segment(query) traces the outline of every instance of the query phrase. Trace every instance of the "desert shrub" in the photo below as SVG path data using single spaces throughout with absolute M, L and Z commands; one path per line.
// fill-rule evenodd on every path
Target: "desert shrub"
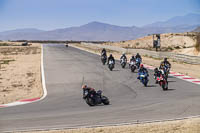
M 137 41 L 136 46 L 139 46 L 141 44 L 138 42 Z
M 9 44 L 7 43 L 0 43 L 0 46 L 9 46 Z
M 180 49 L 182 47 L 178 46 L 173 47 L 176 49 Z

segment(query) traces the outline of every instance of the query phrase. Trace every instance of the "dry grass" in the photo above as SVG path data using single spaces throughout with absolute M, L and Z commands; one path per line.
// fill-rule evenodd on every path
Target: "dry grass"
M 192 118 L 194 119 L 189 119 L 174 121 L 159 122 L 155 123 L 139 124 L 132 125 L 118 126 L 101 127 L 95 128 L 83 128 L 77 129 L 59 130 L 41 131 L 37 131 L 27 132 L 30 133 L 200 133 L 200 118 Z M 21 132 L 16 132 L 19 133 Z
M 186 48 L 190 48 L 195 46 L 196 42 L 196 38 L 197 34 L 193 33 L 177 33 L 175 34 L 171 33 L 167 33 L 165 34 L 161 34 L 161 46 L 160 50 L 163 51 L 171 51 Z M 140 49 L 155 50 L 155 48 L 153 48 L 153 37 L 151 34 L 150 36 L 146 36 L 141 38 L 139 38 L 135 40 L 122 41 L 118 42 L 108 42 L 104 43 L 104 45 L 108 45 L 117 46 L 125 48 Z
M 8 43 L 8 46 L 0 46 L 0 104 L 4 104 L 16 101 L 25 99 L 41 97 L 42 95 L 42 90 L 40 72 L 40 53 L 41 49 L 39 44 L 35 44 L 32 46 L 26 46 L 28 47 L 21 46 L 17 46 L 15 42 L 14 44 L 12 41 L 12 43 Z

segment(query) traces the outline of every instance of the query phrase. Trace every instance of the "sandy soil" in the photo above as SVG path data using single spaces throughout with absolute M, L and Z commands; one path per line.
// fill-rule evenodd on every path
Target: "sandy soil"
M 169 59 L 170 63 L 172 64 L 172 68 L 171 71 L 178 72 L 195 78 L 199 78 L 200 80 L 200 65 L 196 65 L 188 64 L 180 62 L 174 62 L 173 60 Z M 159 59 L 158 59 L 146 57 L 143 56 L 142 59 L 143 57 L 143 63 L 146 64 L 156 67 L 158 67 L 159 66 L 161 61 L 163 60 Z M 73 46 L 79 48 L 83 50 L 87 50 L 86 51 L 98 54 L 100 53 L 102 49 L 101 49 L 97 47 L 86 47 L 80 44 L 73 44 L 70 46 Z M 111 51 L 107 50 L 108 54 L 112 53 L 116 59 L 120 59 L 121 53 L 120 53 L 116 51 Z M 131 56 L 129 53 L 127 56 L 128 60 L 129 60 Z
M 16 43 L 8 43 L 12 45 L 10 46 L 0 46 L 0 99 L 0 104 L 4 104 L 20 100 L 41 97 L 43 93 L 42 88 L 41 82 L 40 67 L 41 53 L 41 49 L 40 44 L 34 44 L 30 46 L 11 46 L 16 44 Z M 22 44 L 18 42 L 17 45 Z
M 195 55 L 200 55 L 200 52 L 196 51 L 194 47 L 195 47 L 197 40 L 197 34 L 193 33 L 167 33 L 165 34 L 161 34 L 161 47 L 162 51 L 170 51 L 182 54 Z M 127 48 L 135 48 L 152 50 L 153 49 L 155 50 L 155 48 L 153 48 L 153 36 L 151 34 L 150 36 L 146 36 L 135 40 L 122 41 L 118 42 L 107 42 L 103 44 L 105 45 L 109 45 L 122 47 Z M 189 52 L 188 49 L 186 48 L 190 48 Z
M 173 52 L 181 54 L 189 55 L 194 56 L 200 56 L 200 52 L 199 52 L 193 47 L 191 48 L 187 48 L 175 50 Z
M 32 131 L 27 133 L 199 133 L 200 131 L 200 118 L 192 118 L 194 119 L 189 119 L 173 121 L 161 122 L 154 123 L 140 124 L 129 125 L 121 126 L 110 126 L 106 127 L 90 128 L 71 129 L 65 130 L 60 130 L 42 131 Z M 19 133 L 23 133 L 21 132 L 16 132 Z

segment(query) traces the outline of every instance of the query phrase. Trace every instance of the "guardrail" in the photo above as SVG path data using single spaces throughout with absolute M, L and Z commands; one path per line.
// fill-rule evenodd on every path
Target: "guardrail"
M 179 61 L 184 62 L 190 64 L 196 64 L 200 65 L 200 56 L 193 56 L 181 54 L 178 54 L 170 52 L 161 52 L 151 51 L 143 49 L 128 49 L 120 47 L 107 45 L 100 44 L 86 43 L 82 42 L 81 44 L 87 46 L 95 46 L 101 48 L 103 48 L 116 51 L 123 53 L 123 52 L 133 54 L 139 53 L 140 55 L 145 56 L 156 58 L 164 58 L 166 57 L 172 59 L 176 61 Z

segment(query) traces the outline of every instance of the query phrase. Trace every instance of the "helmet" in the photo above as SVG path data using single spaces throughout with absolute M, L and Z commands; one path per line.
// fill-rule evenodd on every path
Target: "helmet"
M 112 54 L 109 55 L 112 57 Z
M 105 48 L 102 49 L 105 50 Z
M 167 61 L 167 58 L 164 58 L 164 61 Z
M 87 85 L 82 85 L 82 89 L 88 88 L 87 87 Z
M 143 64 L 140 64 L 140 68 L 143 68 Z
M 139 53 L 136 54 L 139 55 Z

